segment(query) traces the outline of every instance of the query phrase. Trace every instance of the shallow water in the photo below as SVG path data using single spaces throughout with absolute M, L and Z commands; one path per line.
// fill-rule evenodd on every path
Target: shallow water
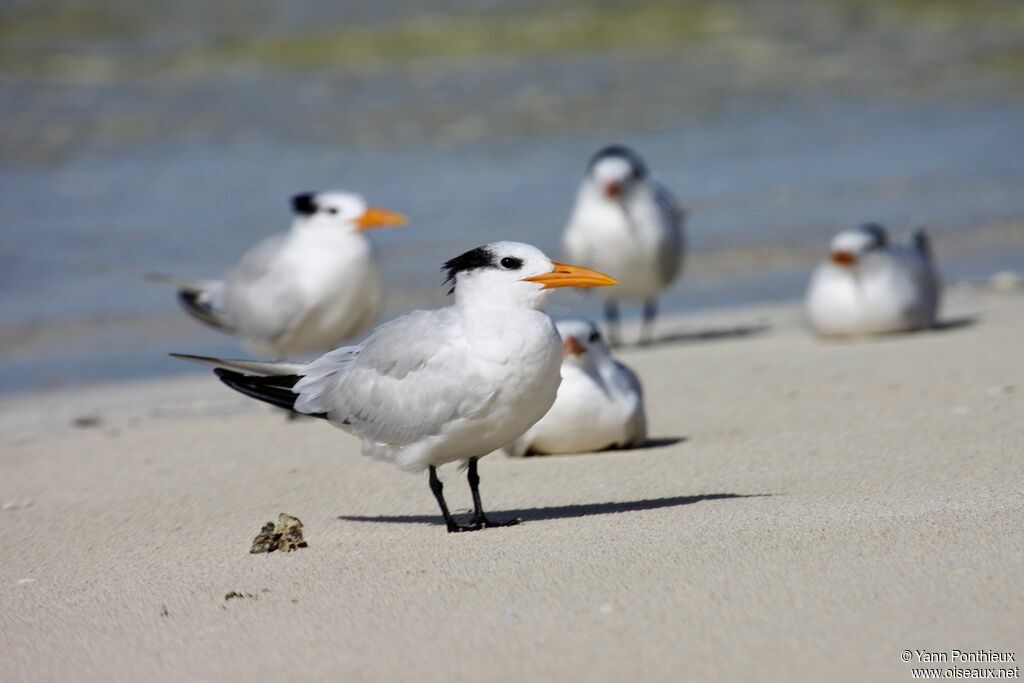
M 927 225 L 949 281 L 984 277 L 997 269 L 1024 269 L 1024 99 L 1011 87 L 1017 76 L 974 70 L 935 89 L 891 82 L 884 61 L 870 69 L 857 60 L 870 41 L 829 65 L 844 75 L 813 87 L 788 82 L 794 64 L 782 59 L 768 76 L 749 63 L 718 62 L 715 42 L 703 52 L 706 63 L 683 60 L 690 52 L 627 56 L 585 49 L 568 54 L 415 63 L 378 68 L 321 69 L 239 68 L 193 76 L 76 71 L 70 81 L 16 71 L 0 84 L 0 109 L 8 119 L 0 177 L 3 241 L 0 270 L 0 391 L 189 370 L 165 359 L 166 350 L 238 353 L 231 341 L 198 327 L 177 310 L 171 292 L 141 280 L 151 270 L 196 277 L 218 275 L 246 246 L 288 225 L 287 198 L 299 190 L 338 188 L 360 190 L 374 203 L 409 214 L 410 226 L 374 234 L 388 281 L 388 317 L 412 307 L 444 303 L 438 268 L 444 259 L 492 239 L 518 239 L 555 252 L 582 168 L 591 152 L 610 141 L 629 142 L 645 155 L 657 176 L 678 194 L 690 211 L 691 256 L 684 279 L 663 298 L 663 310 L 674 312 L 798 297 L 831 232 L 868 220 L 886 223 L 896 231 Z M 597 313 L 588 298 L 560 297 L 552 303 L 556 313 Z

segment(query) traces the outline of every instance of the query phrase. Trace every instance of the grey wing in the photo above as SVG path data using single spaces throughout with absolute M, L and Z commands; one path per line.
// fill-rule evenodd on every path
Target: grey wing
M 922 229 L 914 233 L 901 253 L 903 263 L 913 284 L 913 288 L 917 290 L 920 300 L 908 313 L 915 324 L 928 325 L 933 324 L 938 308 L 942 285 L 941 277 L 935 261 L 928 236 Z
M 249 250 L 229 274 L 224 290 L 224 309 L 231 323 L 244 334 L 266 342 L 272 342 L 288 331 L 304 310 L 304 300 L 297 282 L 279 257 L 288 238 L 282 234 L 270 237 Z
M 667 189 L 659 183 L 655 183 L 655 196 L 659 211 L 665 230 L 663 241 L 658 253 L 658 260 L 657 265 L 661 282 L 666 285 L 675 280 L 681 272 L 685 254 L 685 223 L 686 215 L 685 211 Z
M 628 421 L 626 431 L 626 447 L 640 447 L 647 441 L 647 427 L 644 403 L 643 390 L 639 379 L 629 367 L 617 362 L 622 377 L 628 389 L 636 395 L 638 400 L 636 409 Z
M 371 443 L 402 446 L 441 432 L 450 422 L 473 415 L 486 405 L 494 395 L 466 362 L 467 349 L 452 332 L 458 325 L 456 314 L 449 309 L 414 311 L 381 326 L 361 345 L 337 350 L 312 363 L 294 390 L 300 395 L 295 408 L 304 413 L 326 413 L 330 420 L 342 424 L 355 435 Z

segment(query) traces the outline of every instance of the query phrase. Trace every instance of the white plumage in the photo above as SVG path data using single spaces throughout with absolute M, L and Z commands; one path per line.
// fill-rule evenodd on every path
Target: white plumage
M 237 335 L 251 352 L 281 357 L 330 349 L 367 331 L 377 319 L 382 299 L 381 279 L 371 243 L 362 231 L 369 228 L 402 223 L 406 219 L 395 213 L 371 207 L 358 195 L 336 192 L 298 195 L 292 200 L 295 217 L 290 233 L 270 237 L 249 250 L 223 280 L 187 281 L 162 276 L 152 278 L 179 287 L 179 298 L 188 313 L 219 330 Z
M 557 321 L 557 327 L 562 339 L 563 357 L 561 369 L 562 379 L 555 402 L 546 414 L 521 437 L 505 448 L 509 455 L 577 453 L 598 451 L 617 447 L 626 448 L 642 446 L 646 440 L 647 432 L 642 389 L 639 379 L 631 369 L 613 358 L 594 323 L 580 318 Z
M 468 252 L 444 264 L 450 282 L 454 283 L 455 305 L 441 310 L 411 312 L 377 328 L 362 344 L 335 350 L 305 365 L 258 363 L 189 357 L 218 367 L 221 380 L 245 394 L 305 414 L 323 417 L 361 439 L 363 453 L 411 471 L 429 469 L 431 486 L 451 532 L 495 525 L 484 517 L 478 491 L 477 459 L 516 439 L 547 412 L 555 399 L 560 380 L 561 342 L 551 318 L 540 310 L 551 288 L 566 286 L 599 287 L 616 281 L 595 271 L 553 262 L 533 246 L 512 242 L 497 242 Z M 446 508 L 435 467 L 457 460 L 467 460 L 475 507 L 474 520 L 466 527 L 457 526 Z
M 684 211 L 668 191 L 649 176 L 645 163 L 632 149 L 616 145 L 600 150 L 591 160 L 577 194 L 576 202 L 563 236 L 563 250 L 569 260 L 589 263 L 618 279 L 620 283 L 614 290 L 604 293 L 611 343 L 618 344 L 618 302 L 622 300 L 642 303 L 644 307 L 644 330 L 640 341 L 650 342 L 655 315 L 657 296 L 677 279 L 681 272 L 685 254 Z
M 857 229 L 841 232 L 832 239 L 829 259 L 817 267 L 811 279 L 805 301 L 806 318 L 814 331 L 823 336 L 851 336 L 880 334 L 914 330 L 933 326 L 936 320 L 941 292 L 941 281 L 926 234 L 922 231 L 915 233 L 906 244 L 891 244 L 887 233 L 880 225 L 866 225 Z

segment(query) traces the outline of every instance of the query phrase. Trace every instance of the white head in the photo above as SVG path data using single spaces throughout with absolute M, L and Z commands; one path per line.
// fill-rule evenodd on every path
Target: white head
M 875 224 L 866 224 L 854 229 L 841 232 L 833 238 L 830 244 L 830 261 L 838 266 L 845 268 L 854 268 L 860 263 L 862 259 L 873 252 L 884 250 L 889 244 L 887 232 L 882 226 Z
M 593 367 L 613 358 L 596 324 L 586 319 L 563 319 L 556 321 L 556 325 L 563 342 L 563 364 L 583 368 Z
M 645 181 L 648 176 L 646 165 L 641 157 L 630 148 L 620 145 L 611 145 L 600 150 L 591 158 L 586 171 L 585 181 L 596 194 L 608 201 L 620 203 L 629 199 L 637 187 Z
M 570 286 L 585 287 L 616 285 L 616 280 L 605 275 L 585 268 L 554 262 L 536 247 L 518 242 L 501 241 L 488 244 L 469 251 L 446 262 L 442 268 L 446 275 L 445 284 L 452 284 L 450 293 L 455 292 L 457 305 L 490 308 L 520 308 L 539 309 L 553 288 Z
M 400 225 L 406 223 L 406 218 L 398 213 L 369 206 L 361 196 L 344 192 L 322 192 L 320 193 L 306 193 L 295 195 L 292 199 L 292 208 L 295 215 L 294 227 L 302 229 L 306 228 L 344 230 L 353 232 L 382 227 Z

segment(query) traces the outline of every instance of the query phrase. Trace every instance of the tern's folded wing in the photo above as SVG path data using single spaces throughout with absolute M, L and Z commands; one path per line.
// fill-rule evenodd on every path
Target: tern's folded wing
M 682 264 L 685 248 L 685 235 L 684 231 L 685 217 L 685 211 L 667 189 L 656 183 L 655 190 L 655 196 L 665 229 L 662 242 L 658 252 L 658 271 L 661 281 L 665 284 L 672 282 L 679 274 Z
M 306 304 L 294 269 L 289 262 L 280 257 L 287 240 L 287 235 L 276 235 L 265 240 L 248 251 L 228 276 L 224 296 L 224 306 L 232 323 L 246 336 L 262 342 L 272 343 L 286 333 L 305 312 Z
M 477 413 L 492 399 L 493 392 L 469 360 L 458 316 L 452 308 L 430 311 L 414 311 L 380 327 L 360 346 L 340 349 L 310 364 L 303 379 L 294 388 L 300 396 L 296 404 L 297 411 L 309 413 L 326 413 L 331 421 L 341 423 L 356 436 L 373 443 L 402 446 L 439 433 L 449 424 Z

